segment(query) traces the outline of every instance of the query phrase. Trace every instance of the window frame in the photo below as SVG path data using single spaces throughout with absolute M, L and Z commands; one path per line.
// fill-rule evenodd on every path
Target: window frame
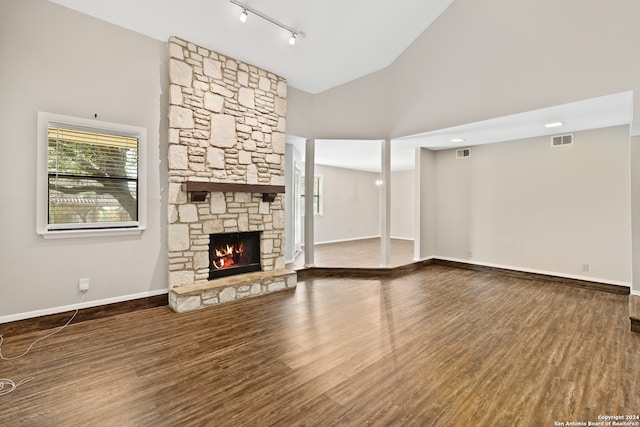
M 317 188 L 319 193 L 313 195 L 313 200 L 317 199 L 317 211 L 314 211 L 314 216 L 323 216 L 323 204 L 324 200 L 323 193 L 323 176 L 320 174 L 316 174 L 314 177 L 314 182 L 317 181 L 318 183 Z M 301 176 L 301 195 L 300 193 L 302 203 L 306 203 L 306 198 L 305 191 L 304 182 L 302 182 L 305 178 L 304 176 Z M 301 216 L 305 217 L 305 209 L 301 209 Z M 302 202 L 303 197 L 305 202 Z
M 77 117 L 63 115 L 39 111 L 37 122 L 37 170 L 36 233 L 46 238 L 59 238 L 82 237 L 111 236 L 139 234 L 146 229 L 146 218 L 147 214 L 146 203 L 146 128 Z M 67 126 L 71 129 L 78 128 L 99 132 L 127 134 L 135 134 L 138 138 L 138 168 L 137 189 L 138 219 L 125 224 L 111 225 L 102 223 L 90 228 L 65 228 L 59 224 L 55 225 L 49 225 L 48 162 L 48 127 L 53 124 L 63 126 Z

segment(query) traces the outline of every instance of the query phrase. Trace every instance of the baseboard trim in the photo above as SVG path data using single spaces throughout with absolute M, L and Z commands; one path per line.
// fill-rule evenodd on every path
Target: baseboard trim
M 434 263 L 436 264 L 476 271 L 500 274 L 522 279 L 547 281 L 580 288 L 619 294 L 630 295 L 630 287 L 619 283 L 586 280 L 582 278 L 577 278 L 561 276 L 544 272 L 538 272 L 518 270 L 510 268 L 486 265 L 445 258 L 435 258 Z
M 376 236 L 368 236 L 356 237 L 344 239 L 333 240 L 317 242 L 314 242 L 314 245 L 320 245 L 338 243 L 351 242 L 360 240 L 377 239 L 378 239 L 382 236 L 378 235 L 374 235 Z
M 338 243 L 351 242 L 361 240 L 375 239 L 379 239 L 382 237 L 379 235 L 375 235 L 369 236 L 358 237 L 343 239 L 324 241 L 318 242 L 314 242 L 314 245 L 320 245 Z M 392 240 L 415 241 L 411 238 L 402 237 L 390 236 L 390 239 Z
M 314 266 L 296 270 L 298 281 L 300 281 L 317 278 L 342 277 L 368 279 L 372 280 L 397 277 L 414 272 L 433 263 L 433 259 L 430 259 L 396 267 L 360 268 L 352 267 L 339 268 L 341 267 L 316 267 Z
M 3 335 L 18 335 L 26 333 L 54 328 L 61 326 L 72 316 L 77 308 L 78 312 L 72 323 L 78 323 L 86 321 L 128 313 L 141 310 L 163 306 L 168 306 L 168 289 L 162 292 L 158 292 L 150 293 L 146 296 L 112 302 L 104 302 L 110 300 L 92 301 L 90 307 L 81 307 L 78 305 L 72 308 L 66 307 L 61 311 L 50 314 L 41 314 L 34 316 L 29 313 L 22 314 L 21 316 L 28 316 L 17 320 L 9 321 L 5 323 L 0 323 L 0 333 Z
M 393 268 L 352 268 L 310 267 L 297 270 L 299 281 L 310 279 L 328 277 L 344 277 L 368 279 L 376 279 L 398 277 L 432 265 L 438 265 L 503 275 L 522 279 L 543 281 L 562 284 L 579 288 L 626 295 L 630 295 L 630 287 L 617 284 L 597 282 L 540 273 L 524 271 L 506 268 L 467 263 L 456 260 L 434 257 L 430 257 L 424 260 Z

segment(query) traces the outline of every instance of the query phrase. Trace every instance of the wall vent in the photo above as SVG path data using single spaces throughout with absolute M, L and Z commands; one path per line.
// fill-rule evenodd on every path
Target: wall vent
M 572 134 L 567 134 L 563 135 L 559 135 L 553 136 L 551 138 L 551 146 L 554 147 L 573 145 L 574 141 L 574 135 Z
M 463 148 L 465 149 L 460 149 L 456 150 L 456 158 L 461 158 L 470 157 L 470 149 L 468 148 Z

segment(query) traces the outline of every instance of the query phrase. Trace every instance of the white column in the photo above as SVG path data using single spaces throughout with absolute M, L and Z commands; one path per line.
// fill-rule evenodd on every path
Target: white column
M 421 201 L 422 193 L 422 155 L 421 157 L 422 148 L 420 147 L 415 148 L 414 167 L 414 216 L 414 252 L 413 261 L 416 262 L 422 259 L 421 243 L 422 241 L 422 205 Z
M 314 216 L 313 201 L 314 187 L 315 165 L 315 139 L 307 139 L 305 147 L 305 187 L 304 192 L 305 196 L 304 239 L 304 253 L 305 267 L 310 267 L 314 266 Z
M 433 152 L 425 148 L 419 147 L 415 149 L 415 197 L 414 250 L 414 261 L 421 261 L 433 257 L 435 252 L 435 160 Z
M 390 148 L 391 140 L 385 139 L 381 145 L 381 176 L 382 184 L 380 189 L 381 193 L 380 202 L 380 218 L 381 240 L 380 254 L 381 254 L 380 264 L 383 268 L 390 265 L 390 255 L 391 251 L 390 244 L 390 184 Z

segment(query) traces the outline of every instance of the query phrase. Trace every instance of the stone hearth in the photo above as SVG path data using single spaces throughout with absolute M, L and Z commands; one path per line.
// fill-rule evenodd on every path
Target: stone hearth
M 266 200 L 261 193 L 240 189 L 232 191 L 213 191 L 202 197 L 191 199 L 187 191 L 187 182 L 246 184 L 262 186 L 284 186 L 285 123 L 286 109 L 286 81 L 279 76 L 172 36 L 169 42 L 169 76 L 170 80 L 169 107 L 169 226 L 168 245 L 170 304 L 175 311 L 185 311 L 185 307 L 198 308 L 230 300 L 251 296 L 295 286 L 294 273 L 284 271 L 285 223 L 284 199 L 282 192 Z M 233 277 L 209 281 L 209 234 L 239 232 L 260 230 L 260 262 L 264 275 L 237 279 L 247 284 L 228 286 L 220 281 Z M 200 303 L 195 302 L 198 291 Z
M 182 286 L 171 289 L 169 293 L 169 305 L 175 312 L 186 312 L 223 303 L 283 290 L 295 288 L 297 283 L 296 273 L 291 271 L 280 271 L 246 273 L 210 281 L 203 284 Z

